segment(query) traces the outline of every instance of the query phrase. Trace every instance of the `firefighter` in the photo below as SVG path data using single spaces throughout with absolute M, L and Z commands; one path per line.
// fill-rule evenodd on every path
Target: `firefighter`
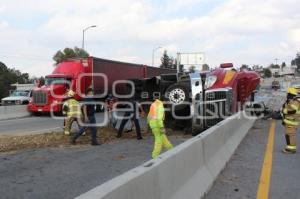
M 283 153 L 287 153 L 291 154 L 296 153 L 296 131 L 299 124 L 300 108 L 300 101 L 295 97 L 299 94 L 296 88 L 290 87 L 288 90 L 287 95 L 287 99 L 283 106 L 282 110 L 283 118 L 283 124 L 285 128 L 285 135 L 287 146 L 283 149 Z
M 165 112 L 163 104 L 159 99 L 157 99 L 151 104 L 149 113 L 147 119 L 150 127 L 154 136 L 155 140 L 154 148 L 152 153 L 152 157 L 153 159 L 157 158 L 160 154 L 163 147 L 169 150 L 173 148 L 173 146 L 168 139 L 166 135 L 166 131 L 164 127 L 164 123 L 163 123 L 165 116 Z
M 66 115 L 65 121 L 64 134 L 69 136 L 71 128 L 73 122 L 76 121 L 79 127 L 78 120 L 81 116 L 81 111 L 79 102 L 75 99 L 74 98 L 74 94 L 75 94 L 72 90 L 68 90 L 67 93 L 67 97 L 68 97 L 64 103 L 63 104 L 63 114 Z

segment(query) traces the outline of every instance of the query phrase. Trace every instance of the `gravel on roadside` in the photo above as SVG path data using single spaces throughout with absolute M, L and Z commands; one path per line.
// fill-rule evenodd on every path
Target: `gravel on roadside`
M 64 135 L 63 132 L 53 132 L 49 133 L 34 135 L 17 136 L 1 137 L 0 140 L 0 152 L 17 151 L 27 149 L 31 149 L 51 147 L 62 147 L 70 145 L 70 135 Z M 115 136 L 117 133 L 116 129 L 111 128 L 107 127 L 103 127 L 98 129 L 97 136 L 98 141 L 103 144 L 104 143 L 108 143 L 113 142 L 118 139 Z M 77 145 L 86 145 L 90 143 L 90 136 L 88 131 L 85 135 L 80 137 L 77 141 Z M 134 130 L 128 133 L 123 133 L 123 139 L 136 139 L 136 134 Z M 177 135 L 184 136 L 187 138 L 192 136 L 186 135 L 181 131 L 177 131 L 167 130 L 167 134 Z M 142 134 L 145 138 L 151 136 L 151 133 L 146 131 L 147 130 L 142 130 Z

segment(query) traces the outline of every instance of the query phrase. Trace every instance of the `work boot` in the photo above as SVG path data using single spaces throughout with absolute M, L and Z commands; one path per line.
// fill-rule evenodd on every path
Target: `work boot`
M 97 146 L 102 145 L 96 141 L 95 141 L 90 144 L 93 146 Z
M 121 134 L 117 134 L 116 137 L 117 138 L 121 138 L 123 136 Z
M 285 148 L 282 150 L 282 153 L 287 154 L 295 154 L 296 152 L 297 151 L 292 151 Z
M 142 140 L 144 138 L 140 136 L 141 137 L 137 137 L 137 140 Z

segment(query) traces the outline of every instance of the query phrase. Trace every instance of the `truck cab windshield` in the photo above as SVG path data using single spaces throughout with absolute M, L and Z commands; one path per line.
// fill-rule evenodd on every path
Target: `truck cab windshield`
M 45 85 L 47 86 L 54 85 L 63 85 L 68 83 L 68 82 L 65 78 L 53 77 L 46 77 L 45 81 Z
M 21 91 L 15 90 L 17 91 L 13 91 L 10 96 L 16 97 L 17 96 L 22 96 L 27 97 L 29 95 L 29 91 Z

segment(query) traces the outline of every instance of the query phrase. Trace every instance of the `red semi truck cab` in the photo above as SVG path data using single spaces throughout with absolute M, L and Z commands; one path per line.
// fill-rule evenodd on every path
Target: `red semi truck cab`
M 76 93 L 75 98 L 80 100 L 82 95 L 79 95 L 79 91 L 84 94 L 85 89 L 91 86 L 91 78 L 85 77 L 81 78 L 81 81 L 79 81 L 80 77 L 80 74 L 91 73 L 92 64 L 89 59 L 84 59 L 76 61 L 66 61 L 61 63 L 57 65 L 52 74 L 45 77 L 45 84 L 37 87 L 33 90 L 32 97 L 28 105 L 28 110 L 33 113 L 42 112 L 51 112 L 51 110 L 54 112 L 60 112 L 61 110 L 62 101 L 64 100 L 66 91 L 68 87 L 77 92 Z
M 28 105 L 28 111 L 34 113 L 39 113 L 60 112 L 62 103 L 65 98 L 65 94 L 68 86 L 76 93 L 75 98 L 80 101 L 84 95 L 85 91 L 88 87 L 92 87 L 95 93 L 95 97 L 100 100 L 105 98 L 107 94 L 111 93 L 113 89 L 119 94 L 125 94 L 125 83 L 119 80 L 140 79 L 157 76 L 163 74 L 174 73 L 176 70 L 164 69 L 137 64 L 128 63 L 91 57 L 80 59 L 65 61 L 57 65 L 51 75 L 46 76 L 44 85 L 36 87 L 33 91 L 32 97 Z M 115 83 L 119 81 L 116 85 Z

